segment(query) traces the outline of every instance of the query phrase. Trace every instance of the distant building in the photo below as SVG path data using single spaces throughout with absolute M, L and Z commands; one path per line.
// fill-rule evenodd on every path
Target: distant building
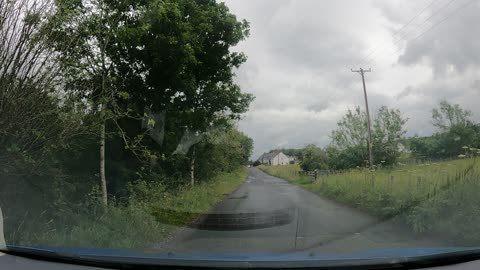
M 402 153 L 406 153 L 408 154 L 412 152 L 403 144 L 401 143 L 398 143 L 397 146 L 398 151 Z
M 282 151 L 278 150 L 274 150 L 267 153 L 262 154 L 258 160 L 261 164 L 269 165 L 273 166 L 282 165 L 288 165 L 290 162 L 291 158 L 283 153 Z
M 299 162 L 298 158 L 295 156 L 288 156 L 289 160 L 289 163 L 292 164 L 298 164 Z

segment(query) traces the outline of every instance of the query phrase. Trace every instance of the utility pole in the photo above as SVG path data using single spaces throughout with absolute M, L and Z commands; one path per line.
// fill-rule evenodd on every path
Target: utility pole
M 355 70 L 351 69 L 352 72 L 355 72 L 360 74 L 362 79 L 364 94 L 365 102 L 367 117 L 368 134 L 369 138 L 368 137 L 369 151 L 369 161 L 370 169 L 374 168 L 373 167 L 373 146 L 372 141 L 371 122 L 370 115 L 369 111 L 368 100 L 365 81 L 364 74 L 364 73 L 369 72 L 371 72 L 371 69 L 365 70 L 362 68 L 358 69 L 360 70 Z

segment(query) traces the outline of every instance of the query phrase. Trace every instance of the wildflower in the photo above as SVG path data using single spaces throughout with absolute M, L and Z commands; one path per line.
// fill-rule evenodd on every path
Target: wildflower
M 461 154 L 457 156 L 460 158 L 465 158 L 467 156 L 465 155 Z

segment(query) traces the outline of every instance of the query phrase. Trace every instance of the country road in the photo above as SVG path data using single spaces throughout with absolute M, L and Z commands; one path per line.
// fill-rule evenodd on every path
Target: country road
M 157 247 L 157 251 L 183 253 L 222 252 L 285 252 L 299 251 L 344 252 L 373 249 L 415 246 L 416 247 L 443 246 L 438 240 L 417 237 L 404 226 L 393 221 L 383 221 L 360 211 L 321 197 L 311 192 L 291 184 L 284 180 L 269 175 L 255 168 L 250 168 L 247 181 L 209 212 L 210 213 L 193 226 L 181 230 L 175 237 Z

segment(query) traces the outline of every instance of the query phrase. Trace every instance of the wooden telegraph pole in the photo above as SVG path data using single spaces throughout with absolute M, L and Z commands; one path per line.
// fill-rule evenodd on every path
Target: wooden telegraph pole
M 362 68 L 358 69 L 360 70 L 355 70 L 351 69 L 352 72 L 355 72 L 360 74 L 362 79 L 364 94 L 365 102 L 367 117 L 368 134 L 369 138 L 368 137 L 369 151 L 369 163 L 371 170 L 373 167 L 373 148 L 372 139 L 371 122 L 369 110 L 367 93 L 364 75 L 364 73 L 369 72 L 371 72 L 371 69 L 365 70 Z

